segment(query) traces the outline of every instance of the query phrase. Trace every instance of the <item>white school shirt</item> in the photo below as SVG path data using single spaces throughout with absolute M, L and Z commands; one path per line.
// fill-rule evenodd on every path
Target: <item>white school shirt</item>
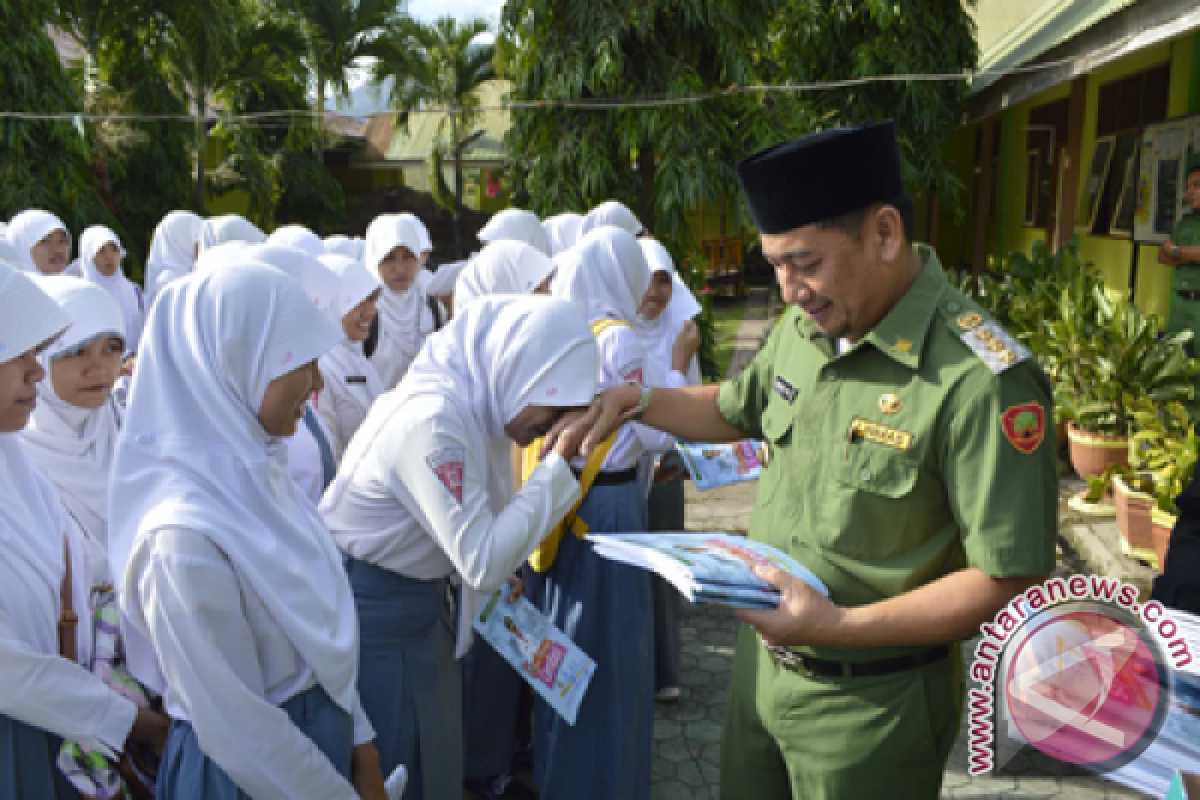
M 336 461 L 340 462 L 351 439 L 363 422 L 377 395 L 372 390 L 372 385 L 378 385 L 378 376 L 342 376 L 331 370 L 322 370 L 325 386 L 317 395 L 313 406 L 324 427 Z M 360 383 L 347 381 L 347 377 L 360 377 L 367 379 Z M 373 370 L 373 365 L 364 359 L 364 366 Z M 327 354 L 319 359 L 319 364 L 327 358 Z
M 23 621 L 27 625 L 33 612 L 15 620 L 12 615 L 18 615 L 38 599 L 29 595 L 39 589 L 32 583 L 9 579 L 7 585 L 0 585 L 0 697 L 0 714 L 84 746 L 117 753 L 122 750 L 136 719 L 137 705 L 110 689 L 96 674 L 59 656 L 56 628 L 49 631 L 40 641 L 31 641 L 20 633 Z M 90 663 L 92 642 L 88 601 L 90 596 L 89 574 L 99 570 L 90 560 L 83 542 L 83 534 L 66 518 L 72 561 L 73 593 L 72 604 L 79 617 L 77 632 L 77 654 L 81 663 Z M 54 608 L 59 607 L 59 591 L 56 586 L 53 592 Z
M 369 359 L 379 375 L 386 390 L 390 390 L 399 384 L 427 337 L 436 331 L 437 323 L 425 293 L 418 280 L 410 291 L 419 293 L 419 321 L 415 334 L 399 333 L 391 330 L 383 313 L 379 317 L 380 332 L 376 348 Z M 439 301 L 438 306 L 442 320 L 447 319 L 445 310 Z M 384 287 L 384 293 L 391 291 Z
M 285 440 L 288 452 L 288 472 L 293 481 L 314 505 L 318 504 L 325 490 L 324 475 L 319 444 L 302 418 L 298 423 L 296 433 Z M 315 417 L 332 448 L 333 439 L 327 426 L 318 412 Z M 340 453 L 334 449 L 335 463 L 340 457 Z
M 456 410 L 446 399 L 424 394 L 413 399 L 385 425 L 335 504 L 328 494 L 321 512 L 340 549 L 351 556 L 416 580 L 435 580 L 457 572 L 471 588 L 482 591 L 496 590 L 536 548 L 548 531 L 564 517 L 581 496 L 579 485 L 567 463 L 556 454 L 550 453 L 515 497 L 489 463 L 490 443 L 475 441 Z M 497 497 L 511 500 L 497 509 Z
M 623 325 L 613 325 L 597 336 L 600 366 L 597 393 L 632 382 L 645 383 L 650 376 L 646 352 L 633 329 Z M 642 456 L 647 452 L 662 453 L 671 448 L 675 440 L 671 435 L 638 423 L 626 423 L 619 428 L 614 443 L 601 468 L 603 472 L 616 472 L 635 467 Z M 687 378 L 673 369 L 658 388 L 679 388 L 687 385 Z M 571 464 L 581 470 L 586 463 L 586 458 L 576 458 Z
M 248 582 L 243 581 L 224 553 L 205 534 L 184 528 L 163 528 L 148 546 L 135 548 L 129 569 L 136 579 L 154 649 L 166 684 L 165 707 L 171 718 L 190 721 L 205 754 L 216 762 L 244 792 L 255 798 L 357 798 L 355 791 L 309 737 L 297 728 L 280 705 L 316 684 L 313 673 Z M 375 734 L 356 697 L 352 712 L 355 746 L 372 740 Z

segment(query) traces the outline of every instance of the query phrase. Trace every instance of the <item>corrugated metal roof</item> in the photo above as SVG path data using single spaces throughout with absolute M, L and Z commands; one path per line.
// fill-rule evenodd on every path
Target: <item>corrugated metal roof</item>
M 1011 69 L 1027 64 L 1060 44 L 1069 40 L 1108 17 L 1134 4 L 1138 0 L 1050 0 L 1002 38 L 987 52 L 980 55 L 980 71 Z M 971 82 L 970 91 L 973 95 L 1000 80 L 997 75 L 981 75 Z
M 438 135 L 438 129 L 447 115 L 443 112 L 430 113 L 416 113 L 409 116 L 408 131 L 398 129 L 385 156 L 388 161 L 424 163 L 428 158 Z M 511 114 L 507 111 L 483 111 L 476 119 L 473 130 L 483 129 L 484 134 L 465 151 L 465 162 L 490 162 L 501 161 L 505 158 L 504 137 L 511 125 Z M 482 106 L 500 106 L 511 89 L 511 83 L 503 80 L 494 80 L 483 83 L 477 93 Z

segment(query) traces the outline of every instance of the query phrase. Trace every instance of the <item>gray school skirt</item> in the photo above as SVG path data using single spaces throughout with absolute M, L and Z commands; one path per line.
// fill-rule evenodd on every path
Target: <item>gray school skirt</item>
M 362 706 L 376 732 L 384 776 L 390 775 L 396 766 L 404 763 L 410 775 L 405 800 L 437 800 L 462 796 L 463 764 L 462 702 L 460 668 L 454 657 L 453 619 L 447 601 L 447 580 L 418 581 L 353 558 L 347 560 L 347 570 L 359 619 L 360 639 L 359 693 Z

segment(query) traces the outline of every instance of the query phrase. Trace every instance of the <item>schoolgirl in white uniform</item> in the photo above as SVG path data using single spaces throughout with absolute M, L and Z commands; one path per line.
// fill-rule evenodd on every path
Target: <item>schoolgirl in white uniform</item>
M 240 242 L 250 245 L 263 243 L 266 239 L 266 233 L 240 215 L 230 214 L 205 219 L 200 230 L 198 256 L 220 245 L 235 242 Z
M 581 239 L 600 227 L 610 226 L 619 228 L 636 237 L 642 235 L 645 231 L 644 227 L 633 211 L 619 201 L 609 200 L 592 209 L 585 217 L 582 223 L 578 234 Z
M 478 240 L 485 245 L 502 241 L 516 241 L 523 242 L 535 248 L 544 255 L 548 257 L 552 256 L 553 252 L 550 240 L 539 218 L 530 211 L 518 209 L 507 209 L 494 214 L 477 235 Z
M 80 252 L 79 259 L 82 279 L 101 287 L 110 294 L 119 307 L 124 319 L 124 327 L 122 331 L 128 354 L 135 354 L 145 319 L 145 302 L 142 289 L 128 279 L 120 267 L 126 254 L 118 236 L 109 228 L 102 226 L 92 226 L 84 230 L 80 238 Z
M 70 323 L 70 318 L 26 276 L 6 264 L 0 264 L 0 407 L 0 547 L 6 556 L 0 560 L 0 697 L 0 796 L 7 798 L 43 798 L 65 800 L 78 796 L 55 763 L 62 739 L 113 753 L 121 751 L 130 738 L 160 749 L 165 736 L 165 718 L 138 708 L 79 665 L 90 660 L 91 626 L 64 619 L 64 599 L 81 618 L 90 593 L 86 547 L 53 488 L 32 464 L 18 436 L 37 404 L 35 386 L 46 375 L 37 357 Z M 74 654 L 76 664 L 62 656 Z
M 463 663 L 464 678 L 466 773 L 468 787 L 485 798 L 501 796 L 511 779 L 511 763 L 520 729 L 521 697 L 525 684 L 512 668 L 489 644 L 481 643 L 471 649 Z M 548 294 L 555 268 L 553 262 L 534 247 L 519 241 L 503 240 L 488 245 L 467 264 L 457 279 L 453 303 L 456 310 L 464 309 L 480 298 L 499 295 Z
M 585 219 L 584 215 L 571 212 L 565 212 L 546 219 L 543 224 L 551 245 L 551 255 L 556 256 L 573 246 L 579 241 L 582 225 Z
M 171 282 L 190 273 L 194 268 L 199 249 L 199 243 L 204 221 L 202 217 L 190 211 L 176 210 L 165 215 L 155 229 L 146 265 L 144 284 L 149 303 L 152 304 L 157 294 Z
M 107 292 L 91 283 L 68 276 L 35 278 L 40 288 L 55 300 L 72 321 L 69 329 L 38 357 L 47 377 L 38 384 L 38 405 L 20 436 L 31 459 L 56 490 L 66 510 L 80 528 L 88 555 L 90 587 L 112 584 L 108 566 L 108 494 L 112 464 L 125 408 L 112 395 L 112 387 L 120 376 L 124 345 L 124 320 L 119 307 Z
M 317 412 L 313 403 L 317 395 L 323 388 L 323 374 L 318 373 L 320 380 L 312 399 L 304 408 L 304 416 L 294 435 L 286 438 L 289 473 L 304 494 L 316 505 L 336 474 L 339 453 L 334 443 L 333 435 Z M 244 256 L 279 269 L 297 281 L 320 311 L 328 317 L 340 290 L 338 278 L 301 248 L 269 242 L 245 247 L 243 252 Z
M 454 293 L 454 308 L 461 310 L 480 297 L 502 294 L 548 294 L 555 269 L 554 262 L 532 246 L 518 241 L 504 240 L 486 246 L 463 270 L 456 281 Z
M 436 330 L 445 318 L 444 310 L 426 295 L 418 280 L 420 270 L 419 260 L 423 245 L 418 227 L 410 220 L 397 215 L 382 215 L 373 221 L 367 231 L 364 262 L 367 269 L 385 287 L 378 304 L 379 320 L 379 335 L 377 347 L 370 357 L 387 391 L 397 385 L 418 353 L 427 336 Z
M 318 361 L 325 384 L 313 404 L 330 434 L 336 458 L 340 460 L 354 433 L 358 430 L 376 399 L 385 392 L 383 383 L 374 366 L 363 353 L 363 344 L 377 315 L 377 306 L 383 287 L 359 262 L 342 256 L 324 255 L 318 260 L 338 278 L 338 293 L 326 313 L 343 331 L 344 339 Z
M 60 218 L 49 212 L 37 208 L 20 212 L 9 221 L 7 231 L 8 238 L 18 252 L 20 263 L 14 265 L 32 274 L 55 275 L 65 273 L 78 275 L 76 269 L 71 270 L 71 258 L 72 238 L 70 232 Z
M 356 688 L 358 637 L 353 602 L 340 556 L 315 510 L 288 477 L 283 437 L 293 435 L 316 379 L 315 360 L 341 337 L 295 281 L 278 270 L 235 255 L 233 262 L 174 283 L 158 298 L 149 319 L 114 468 L 110 525 L 110 554 L 134 676 L 161 690 L 173 721 L 159 776 L 158 797 L 164 800 L 246 798 L 382 798 L 386 794 L 372 744 L 373 732 L 361 709 Z
M 338 477 L 322 502 L 322 513 L 340 548 L 345 552 L 363 633 L 359 685 L 365 708 L 375 727 L 384 770 L 404 762 L 410 769 L 409 797 L 433 800 L 460 796 L 463 779 L 461 685 L 456 659 L 466 652 L 479 593 L 500 589 L 548 531 L 579 498 L 578 484 L 562 453 L 551 453 L 514 496 L 509 455 L 512 441 L 524 446 L 546 432 L 565 410 L 587 403 L 595 388 L 597 346 L 575 308 L 550 298 L 508 298 L 479 299 L 425 345 L 399 387 L 377 400 L 346 452 Z M 456 639 L 446 605 L 448 579 L 457 574 L 465 586 Z

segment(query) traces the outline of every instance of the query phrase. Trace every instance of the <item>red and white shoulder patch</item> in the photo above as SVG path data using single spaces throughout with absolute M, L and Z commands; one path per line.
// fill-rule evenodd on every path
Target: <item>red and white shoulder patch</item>
M 447 448 L 434 452 L 426 457 L 427 464 L 442 484 L 458 503 L 462 503 L 465 465 L 465 452 L 463 448 Z

